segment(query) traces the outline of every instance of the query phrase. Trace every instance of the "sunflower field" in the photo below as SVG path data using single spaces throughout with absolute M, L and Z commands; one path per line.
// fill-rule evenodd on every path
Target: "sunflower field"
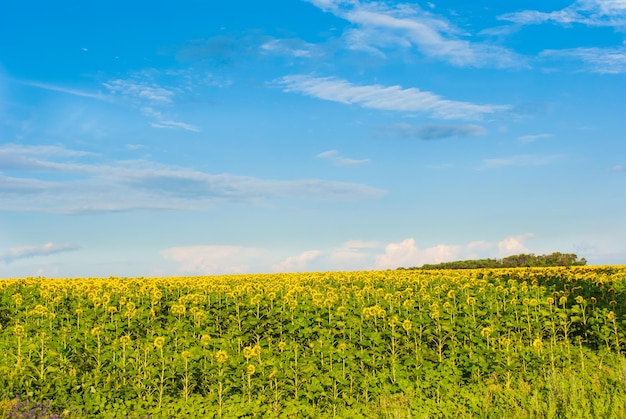
M 582 266 L 574 267 L 416 271 L 412 270 L 152 278 L 0 279 L 0 413 L 8 417 L 128 418 L 341 417 L 345 418 L 482 417 L 626 417 L 626 266 Z

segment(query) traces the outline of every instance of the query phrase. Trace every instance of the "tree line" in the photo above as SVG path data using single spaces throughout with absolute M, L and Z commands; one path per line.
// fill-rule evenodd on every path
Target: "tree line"
M 489 268 L 537 267 L 568 266 L 583 266 L 587 264 L 586 258 L 579 258 L 576 254 L 570 253 L 565 253 L 555 252 L 547 255 L 523 254 L 514 255 L 499 259 L 482 259 L 445 262 L 437 264 L 425 264 L 421 267 L 399 268 L 397 269 L 422 269 L 426 270 L 443 269 L 466 269 Z

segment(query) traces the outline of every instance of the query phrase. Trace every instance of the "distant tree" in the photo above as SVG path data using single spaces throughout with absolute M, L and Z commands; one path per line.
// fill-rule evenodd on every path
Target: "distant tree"
M 441 269 L 465 269 L 488 268 L 536 267 L 565 266 L 583 266 L 587 264 L 586 258 L 580 258 L 575 254 L 555 252 L 548 255 L 521 254 L 509 256 L 499 260 L 493 259 L 463 260 L 459 261 L 445 262 L 437 264 L 425 264 L 420 267 L 416 267 L 406 268 L 402 267 L 397 269 L 422 269 L 426 270 Z

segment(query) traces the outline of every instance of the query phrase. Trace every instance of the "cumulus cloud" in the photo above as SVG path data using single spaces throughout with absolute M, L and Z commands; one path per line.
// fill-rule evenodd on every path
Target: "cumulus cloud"
M 526 239 L 534 237 L 534 235 L 530 233 L 525 233 L 525 234 L 514 236 L 508 237 L 498 243 L 498 249 L 500 257 L 504 257 L 516 254 L 529 253 L 529 250 L 524 243 Z
M 400 267 L 407 267 L 420 266 L 426 263 L 439 263 L 441 262 L 455 260 L 459 254 L 461 249 L 460 246 L 452 245 L 439 245 L 424 249 L 420 249 L 416 246 L 414 238 L 408 238 L 399 243 L 390 243 L 385 248 L 385 253 L 376 256 L 376 268 L 381 269 L 394 269 Z
M 258 261 L 266 253 L 262 249 L 238 246 L 205 245 L 200 246 L 174 247 L 162 250 L 159 254 L 164 258 L 178 263 L 178 272 L 181 274 L 202 274 L 206 275 L 217 274 L 232 274 L 249 272 L 251 269 L 251 264 Z
M 276 272 L 291 272 L 304 271 L 308 270 L 309 263 L 311 262 L 320 256 L 321 252 L 317 250 L 310 250 L 302 253 L 298 255 L 289 257 L 280 262 L 273 265 L 272 270 Z
M 80 247 L 70 244 L 56 244 L 51 242 L 40 246 L 28 246 L 14 247 L 3 253 L 0 253 L 0 261 L 7 264 L 15 261 L 21 259 L 31 258 L 40 256 L 44 256 L 77 250 Z
M 425 248 L 418 247 L 412 237 L 397 243 L 390 243 L 384 248 L 384 253 L 376 255 L 375 263 L 376 269 L 395 269 L 399 267 L 417 267 L 427 264 L 435 264 L 449 261 L 482 258 L 493 258 L 496 254 L 500 257 L 507 256 L 518 253 L 527 253 L 528 249 L 523 242 L 534 235 L 528 233 L 521 235 L 508 237 L 497 243 L 485 241 L 473 241 L 462 245 L 452 244 L 440 244 Z
M 342 201 L 380 198 L 384 191 L 361 184 L 314 179 L 276 180 L 226 174 L 213 174 L 195 170 L 159 164 L 144 160 L 120 161 L 109 163 L 88 163 L 75 160 L 83 156 L 81 152 L 50 147 L 5 145 L 0 147 L 0 174 L 0 194 L 0 210 L 57 212 L 74 214 L 139 209 L 205 209 L 222 202 L 254 204 L 267 200 L 286 198 L 336 200 Z M 61 174 L 65 176 L 49 178 L 50 173 Z
M 448 20 L 431 12 L 421 9 L 417 4 L 377 2 L 332 0 L 308 0 L 315 6 L 351 23 L 350 28 L 343 33 L 343 40 L 349 49 L 365 51 L 385 58 L 385 51 L 393 49 L 415 49 L 425 56 L 445 61 L 457 66 L 490 67 L 516 67 L 524 65 L 524 60 L 506 48 L 485 43 L 477 43 L 464 39 L 468 34 L 452 25 Z
M 445 99 L 433 93 L 413 88 L 403 88 L 399 86 L 367 85 L 356 85 L 344 80 L 331 77 L 317 77 L 306 75 L 292 75 L 283 77 L 275 82 L 279 86 L 283 87 L 284 91 L 298 93 L 317 98 L 349 105 L 353 104 L 372 109 L 405 112 L 424 112 L 441 119 L 479 119 L 486 115 L 510 109 L 504 105 L 483 105 L 466 102 Z
M 347 158 L 342 156 L 335 150 L 329 150 L 318 154 L 316 157 L 324 159 L 331 161 L 333 165 L 337 166 L 346 167 L 352 167 L 360 165 L 369 162 L 369 159 L 355 159 Z

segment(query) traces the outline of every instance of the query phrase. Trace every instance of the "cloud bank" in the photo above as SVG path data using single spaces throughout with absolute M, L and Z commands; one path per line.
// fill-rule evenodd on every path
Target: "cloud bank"
M 80 160 L 84 157 L 94 160 L 99 156 L 55 146 L 26 146 L 6 145 L 0 147 L 0 210 L 19 211 L 36 211 L 74 214 L 141 209 L 163 209 L 202 210 L 223 202 L 254 204 L 273 199 L 315 199 L 344 201 L 381 198 L 384 194 L 382 190 L 361 184 L 314 179 L 278 180 L 228 174 L 214 174 L 141 160 L 119 161 L 105 163 Z

